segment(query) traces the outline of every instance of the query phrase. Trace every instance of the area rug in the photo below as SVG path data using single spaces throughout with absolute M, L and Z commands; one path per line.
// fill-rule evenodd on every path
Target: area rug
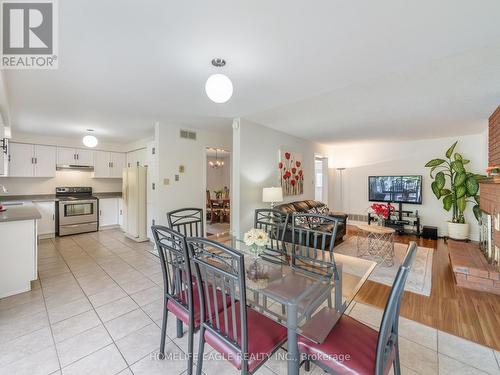
M 433 249 L 424 247 L 418 247 L 416 256 L 405 286 L 405 290 L 430 297 L 432 284 L 432 279 Z M 407 250 L 407 245 L 398 243 L 395 243 L 395 252 L 394 265 L 391 267 L 381 265 L 377 265 L 369 278 L 371 281 L 391 286 L 394 280 L 399 267 L 403 260 Z M 334 252 L 357 257 L 357 236 L 349 238 L 339 245 L 335 246 Z

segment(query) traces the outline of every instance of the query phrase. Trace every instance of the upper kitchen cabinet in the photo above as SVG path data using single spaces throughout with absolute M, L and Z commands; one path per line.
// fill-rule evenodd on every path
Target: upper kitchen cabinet
M 9 145 L 9 177 L 55 177 L 56 153 L 56 148 L 52 146 L 36 145 L 11 142 Z
M 142 166 L 146 166 L 147 164 L 147 152 L 146 148 L 142 148 L 142 149 L 135 150 L 127 153 L 127 167 Z
M 84 166 L 92 166 L 94 163 L 94 151 L 91 150 L 62 147 L 57 147 L 57 164 L 67 166 L 71 165 Z
M 96 151 L 94 157 L 94 171 L 93 178 L 122 178 L 122 171 L 125 166 L 126 162 L 126 155 L 123 153 L 114 152 Z

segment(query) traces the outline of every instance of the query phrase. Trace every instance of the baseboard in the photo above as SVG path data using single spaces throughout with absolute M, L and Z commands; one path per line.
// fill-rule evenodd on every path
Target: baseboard
M 120 225 L 110 225 L 106 226 L 99 226 L 99 231 L 104 230 L 116 229 L 120 229 L 121 228 Z
M 49 233 L 47 234 L 38 234 L 38 240 L 48 239 L 53 238 L 55 238 L 55 233 Z

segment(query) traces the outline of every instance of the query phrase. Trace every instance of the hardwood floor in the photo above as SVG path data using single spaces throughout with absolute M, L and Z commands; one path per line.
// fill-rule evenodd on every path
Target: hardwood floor
M 490 347 L 500 351 L 500 296 L 488 293 L 475 291 L 456 286 L 449 263 L 448 248 L 444 240 L 426 240 L 411 236 L 398 236 L 395 241 L 406 244 L 410 241 L 416 241 L 418 245 L 435 249 L 433 260 L 433 275 L 431 296 L 427 297 L 410 292 L 404 293 L 401 309 L 401 315 L 408 318 L 449 333 Z M 357 301 L 384 308 L 390 290 L 388 286 L 368 281 L 362 288 L 356 297 Z M 348 237 L 356 234 L 356 228 L 348 227 Z

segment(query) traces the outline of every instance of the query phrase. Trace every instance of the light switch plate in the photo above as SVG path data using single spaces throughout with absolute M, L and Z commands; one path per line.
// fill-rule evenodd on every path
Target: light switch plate
M 169 178 L 164 178 L 163 181 L 164 186 L 165 185 L 169 185 L 170 183 L 170 182 Z
M 184 165 L 180 165 L 179 168 L 179 173 L 184 173 L 185 169 Z

